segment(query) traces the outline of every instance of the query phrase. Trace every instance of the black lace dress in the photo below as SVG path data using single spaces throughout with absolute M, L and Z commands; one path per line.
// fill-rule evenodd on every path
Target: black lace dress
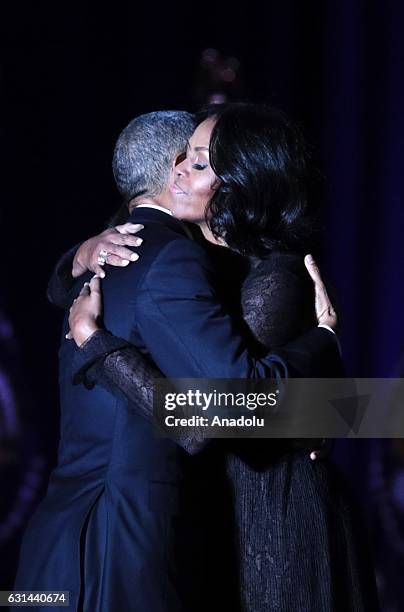
M 225 465 L 226 473 L 232 491 L 235 517 L 242 609 L 246 612 L 367 612 L 379 609 L 374 578 L 365 535 L 352 503 L 329 460 L 311 462 L 308 450 L 289 440 L 262 439 L 251 441 L 238 440 L 227 446 Z M 258 351 L 284 344 L 312 326 L 312 288 L 300 256 L 275 253 L 264 261 L 252 261 L 251 270 L 242 287 L 242 304 L 243 316 L 255 338 Z M 117 351 L 116 339 L 106 331 L 100 329 L 80 349 L 80 359 L 88 365 L 77 374 L 77 380 L 89 386 L 99 384 L 115 394 L 124 394 L 134 409 L 140 410 L 146 419 L 152 419 L 153 379 L 162 376 L 161 372 L 153 368 L 134 347 L 122 341 Z M 201 450 L 208 442 L 197 434 L 188 430 L 178 441 L 188 452 L 194 454 Z

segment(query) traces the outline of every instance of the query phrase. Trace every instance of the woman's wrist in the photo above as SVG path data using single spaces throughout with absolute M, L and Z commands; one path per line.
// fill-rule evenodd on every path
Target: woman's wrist
M 72 332 L 73 333 L 73 337 L 78 347 L 81 347 L 84 343 L 88 341 L 93 334 L 100 329 L 95 322 L 93 323 L 87 323 L 84 325 L 80 326 L 77 330 Z

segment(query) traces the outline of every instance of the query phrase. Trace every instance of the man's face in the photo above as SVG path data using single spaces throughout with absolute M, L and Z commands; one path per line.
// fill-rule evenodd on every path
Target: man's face
M 175 217 L 196 223 L 205 222 L 205 214 L 207 206 L 217 186 L 217 178 L 212 169 L 209 162 L 209 144 L 211 135 L 215 122 L 214 118 L 209 118 L 199 125 L 189 140 L 185 155 L 181 161 L 174 166 L 168 188 L 168 199 L 170 203 L 166 207 L 170 209 Z

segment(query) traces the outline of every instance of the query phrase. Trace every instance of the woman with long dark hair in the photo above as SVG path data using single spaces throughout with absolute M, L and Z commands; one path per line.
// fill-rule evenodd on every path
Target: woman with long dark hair
M 313 326 L 311 285 L 303 264 L 303 255 L 310 250 L 317 226 L 316 216 L 310 205 L 307 189 L 309 174 L 306 150 L 300 133 L 282 113 L 260 105 L 236 104 L 211 109 L 202 116 L 182 159 L 177 161 L 172 180 L 173 212 L 178 218 L 198 222 L 205 238 L 223 253 L 226 246 L 248 259 L 250 268 L 241 290 L 242 313 L 256 344 L 257 352 L 278 347 Z M 237 532 L 237 542 L 242 604 L 246 612 L 280 611 L 284 612 L 367 611 L 378 609 L 373 573 L 351 504 L 329 461 L 312 462 L 297 440 L 267 440 L 240 441 L 229 447 L 226 457 L 226 471 L 232 488 Z M 87 362 L 79 375 L 86 385 L 101 384 L 113 393 L 124 393 L 133 405 L 143 406 L 145 418 L 152 419 L 152 396 L 154 379 L 164 375 L 149 363 L 133 345 L 108 352 L 94 362 L 93 348 L 97 335 L 105 334 L 104 349 L 108 344 L 108 334 L 96 322 L 101 314 L 100 302 L 91 298 L 98 292 L 100 280 L 96 278 L 86 287 L 71 309 L 71 333 L 80 346 L 83 341 L 83 327 L 89 336 L 80 349 Z M 197 453 L 208 441 L 185 434 L 180 442 L 188 452 Z

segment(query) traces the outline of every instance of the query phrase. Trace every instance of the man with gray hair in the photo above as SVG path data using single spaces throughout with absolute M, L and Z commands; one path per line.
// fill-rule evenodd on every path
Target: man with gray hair
M 59 354 L 61 427 L 57 466 L 51 474 L 47 494 L 30 521 L 23 539 L 15 588 L 21 590 L 69 591 L 70 601 L 69 609 L 96 612 L 119 610 L 131 612 L 187 612 L 198 609 L 196 601 L 201 596 L 201 586 L 193 582 L 192 567 L 196 567 L 197 547 L 189 542 L 190 557 L 187 561 L 190 570 L 185 577 L 179 563 L 178 543 L 188 540 L 193 530 L 188 522 L 184 532 L 175 524 L 179 517 L 180 499 L 191 459 L 186 452 L 171 440 L 155 438 L 151 424 L 136 412 L 128 410 L 124 396 L 117 399 L 98 385 L 89 391 L 82 385 L 73 385 L 73 365 L 76 352 L 75 343 L 65 339 L 69 322 L 66 314 Z M 173 217 L 167 207 L 169 196 L 167 184 L 173 159 L 183 150 L 194 127 L 193 115 L 185 112 L 168 111 L 147 114 L 134 119 L 121 134 L 115 148 L 113 166 L 118 187 L 131 213 L 130 222 L 144 227 L 145 253 L 138 266 L 127 269 L 121 266 L 112 268 L 105 281 L 103 292 L 106 324 L 116 335 L 131 341 L 151 356 L 151 345 L 158 347 L 158 335 L 151 338 L 150 331 L 140 331 L 134 323 L 137 317 L 135 296 L 159 252 L 164 245 L 190 239 L 182 223 Z M 81 254 L 88 251 L 88 241 L 76 252 L 72 271 L 71 251 L 67 256 L 69 273 L 65 275 L 62 262 L 49 287 L 50 296 L 69 289 L 66 304 L 70 305 L 90 275 L 77 279 L 88 267 L 81 264 Z M 108 250 L 111 255 L 131 257 L 134 237 L 109 230 Z
M 182 151 L 194 125 L 188 113 L 149 113 L 132 121 L 119 138 L 114 156 L 114 175 L 130 210 L 129 222 L 143 227 L 144 244 L 139 262 L 125 270 L 133 255 L 127 235 L 108 229 L 108 242 L 113 235 L 122 237 L 103 256 L 99 236 L 77 249 L 72 276 L 76 278 L 68 297 L 58 298 L 54 279 L 48 289 L 52 300 L 69 306 L 81 290 L 84 278 L 77 279 L 88 267 L 97 247 L 100 259 L 116 257 L 128 263 L 111 267 L 103 283 L 104 329 L 98 332 L 81 348 L 65 338 L 69 326 L 66 314 L 60 351 L 61 432 L 57 466 L 51 475 L 47 495 L 32 518 L 23 542 L 16 590 L 70 591 L 70 609 L 97 612 L 124 610 L 130 612 L 195 612 L 205 610 L 236 610 L 237 582 L 226 588 L 227 565 L 218 563 L 232 552 L 220 538 L 216 552 L 209 549 L 203 537 L 207 523 L 203 511 L 207 497 L 215 508 L 214 519 L 223 511 L 222 502 L 208 477 L 218 472 L 217 464 L 209 472 L 206 451 L 193 456 L 174 440 L 155 437 L 151 421 L 144 418 L 142 408 L 130 405 L 122 392 L 112 394 L 100 385 L 74 385 L 73 378 L 77 364 L 89 365 L 85 347 L 91 345 L 92 360 L 133 345 L 168 377 L 267 378 L 285 376 L 287 359 L 308 353 L 313 357 L 329 345 L 325 332 L 295 341 L 291 352 L 285 347 L 280 355 L 268 354 L 259 360 L 251 353 L 232 316 L 226 313 L 215 292 L 216 272 L 203 245 L 191 239 L 188 230 L 170 211 L 171 199 L 167 183 L 172 160 Z M 214 563 L 222 593 L 209 598 L 209 571 Z M 186 349 L 191 344 L 199 360 Z M 311 374 L 303 369 L 300 373 L 303 377 Z M 225 519 L 231 523 L 230 511 Z
M 117 141 L 114 151 L 112 167 L 117 187 L 126 204 L 146 194 L 149 199 L 159 196 L 167 186 L 173 161 L 178 154 L 184 150 L 188 139 L 194 130 L 195 121 L 191 113 L 176 111 L 158 111 L 134 118 L 121 133 Z
M 112 218 L 109 224 L 114 230 L 108 229 L 100 235 L 105 239 L 100 243 L 100 236 L 87 240 L 80 249 L 77 245 L 59 261 L 56 272 L 51 281 L 48 294 L 50 300 L 66 308 L 65 298 L 71 285 L 71 276 L 75 278 L 85 273 L 89 269 L 103 278 L 105 274 L 103 268 L 107 258 L 110 265 L 127 265 L 138 257 L 126 247 L 137 247 L 142 241 L 129 233 L 139 228 L 138 224 L 123 226 L 134 207 L 138 205 L 158 205 L 168 184 L 172 165 L 177 156 L 185 150 L 186 144 L 195 127 L 195 117 L 186 111 L 157 111 L 135 117 L 124 129 L 119 136 L 114 149 L 112 167 L 117 187 L 123 199 L 122 205 Z

